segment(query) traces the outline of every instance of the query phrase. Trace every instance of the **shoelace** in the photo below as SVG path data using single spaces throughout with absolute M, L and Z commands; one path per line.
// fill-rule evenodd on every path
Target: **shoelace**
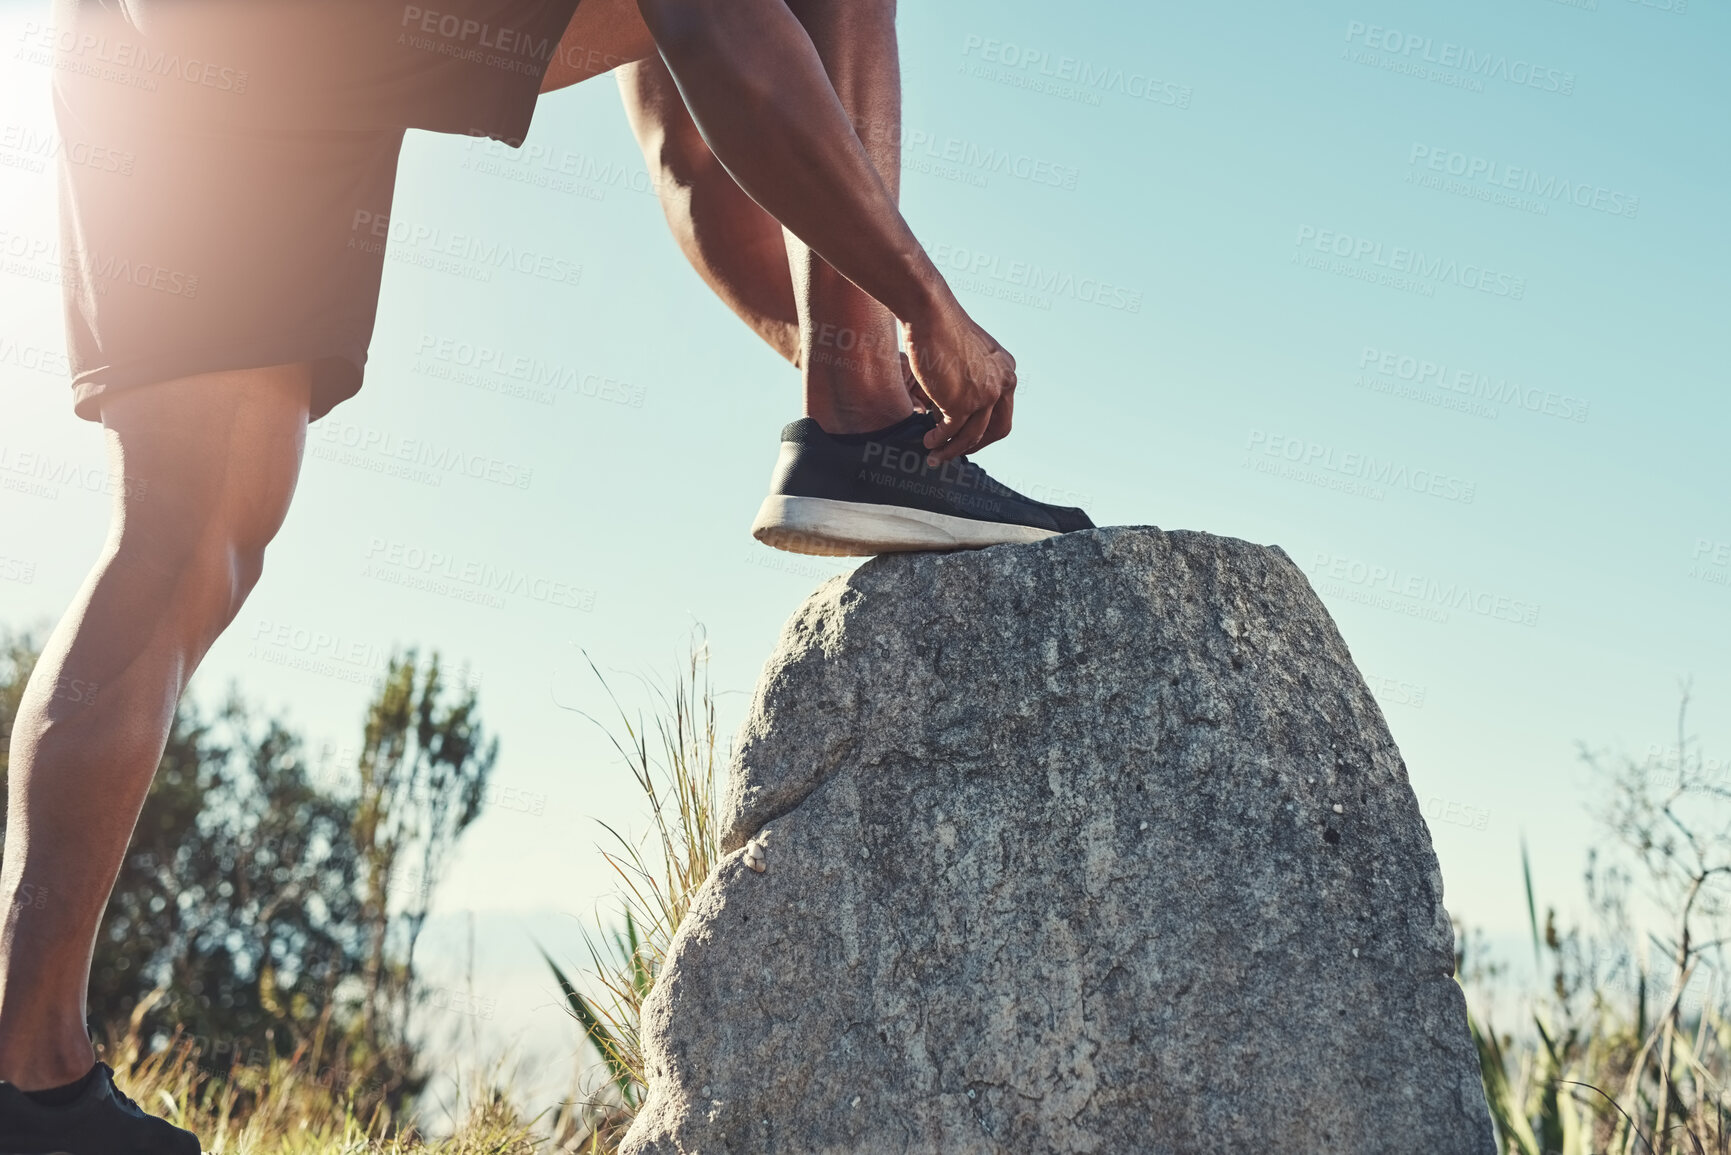
M 143 1111 L 138 1104 L 119 1088 L 113 1077 L 113 1071 L 105 1064 L 99 1064 L 105 1073 L 111 1093 L 121 1106 L 133 1113 L 142 1115 Z

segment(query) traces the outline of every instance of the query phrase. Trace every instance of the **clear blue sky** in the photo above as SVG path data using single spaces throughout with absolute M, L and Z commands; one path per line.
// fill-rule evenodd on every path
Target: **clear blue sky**
M 1697 730 L 1710 757 L 1731 761 L 1731 489 L 1727 363 L 1730 14 L 1704 0 L 1464 0 L 1460 3 L 1062 5 L 953 0 L 903 6 L 908 217 L 981 319 L 1020 359 L 1019 431 L 984 459 L 1007 482 L 1089 507 L 1097 522 L 1198 529 L 1281 545 L 1310 572 L 1381 699 L 1431 821 L 1453 911 L 1504 935 L 1522 928 L 1517 839 L 1530 838 L 1542 890 L 1569 899 L 1591 834 L 1577 741 L 1641 753 L 1670 737 L 1680 678 L 1694 676 Z M 499 1000 L 488 1030 L 560 1038 L 523 927 L 575 950 L 575 923 L 609 887 L 593 819 L 642 828 L 630 780 L 570 705 L 597 706 L 579 651 L 621 672 L 670 672 L 693 622 L 707 625 L 732 727 L 782 621 L 833 564 L 772 555 L 747 537 L 784 421 L 797 414 L 797 380 L 708 294 L 671 245 L 608 79 L 545 100 L 524 153 L 414 133 L 403 151 L 390 262 L 364 392 L 315 428 L 300 494 L 259 589 L 198 680 L 206 695 L 232 680 L 332 741 L 356 733 L 372 657 L 401 642 L 433 646 L 479 671 L 484 714 L 504 740 L 498 783 L 539 801 L 540 815 L 497 805 L 481 819 L 441 897 L 433 964 L 456 971 L 457 911 L 478 912 L 481 979 Z M 99 546 L 107 511 L 99 493 L 17 474 L 24 453 L 101 470 L 101 437 L 68 407 L 57 294 L 29 249 L 54 233 L 51 174 L 30 172 L 31 141 L 49 128 L 42 70 L 16 58 L 20 32 L 47 4 L 0 6 L 0 242 L 0 619 L 19 625 L 57 614 Z M 415 262 L 460 233 L 582 268 L 566 281 L 474 266 L 442 273 Z M 523 591 L 480 605 L 401 584 L 434 570 L 456 580 L 485 568 L 524 576 Z M 566 389 L 523 397 L 487 366 L 523 357 L 556 374 Z M 382 473 L 397 453 L 459 456 L 483 475 Z M 323 674 L 288 663 L 336 657 Z

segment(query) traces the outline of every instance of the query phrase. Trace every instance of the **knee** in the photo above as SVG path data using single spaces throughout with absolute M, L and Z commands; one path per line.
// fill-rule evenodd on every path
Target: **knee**
M 708 178 L 714 171 L 723 171 L 691 117 L 666 66 L 656 57 L 621 68 L 619 75 L 620 88 L 629 121 L 646 165 L 662 188 L 672 185 L 688 186 Z
M 179 620 L 198 635 L 213 634 L 228 626 L 262 576 L 265 550 L 276 528 L 252 519 L 226 516 L 220 511 L 185 510 L 168 525 L 157 519 L 132 521 L 117 535 L 109 570 L 128 592 L 128 600 Z
M 646 165 L 652 167 L 659 188 L 700 188 L 716 178 L 732 181 L 694 125 L 688 121 L 683 124 L 659 125 L 645 137 L 643 148 Z
M 226 555 L 227 591 L 227 605 L 224 624 L 233 619 L 246 599 L 257 585 L 263 575 L 266 546 L 274 535 L 274 528 L 268 534 L 249 531 L 231 535 L 223 546 Z
M 199 488 L 147 492 L 126 503 L 114 536 L 112 568 L 119 583 L 133 588 L 132 597 L 182 621 L 191 634 L 212 638 L 230 623 L 263 575 L 265 552 L 283 521 L 293 483 L 292 475 L 286 479 L 253 479 L 211 490 Z

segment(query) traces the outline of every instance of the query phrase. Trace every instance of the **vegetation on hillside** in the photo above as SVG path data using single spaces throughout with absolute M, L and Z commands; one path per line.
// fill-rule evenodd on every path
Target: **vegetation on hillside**
M 497 754 L 497 743 L 483 732 L 474 688 L 451 689 L 437 653 L 423 661 L 412 649 L 389 660 L 370 702 L 354 758 L 342 766 L 310 758 L 304 740 L 281 718 L 264 716 L 233 689 L 214 712 L 206 713 L 190 698 L 182 703 L 98 934 L 89 1003 L 92 1027 L 153 1073 L 169 1062 L 179 1088 L 197 1084 L 229 1099 L 229 1116 L 264 1110 L 272 1095 L 257 1072 L 296 1071 L 307 1084 L 334 1087 L 368 1123 L 400 1118 L 428 1081 L 417 1048 L 413 1012 L 422 997 L 413 954 L 438 879 L 464 829 L 476 818 Z M 8 773 L 5 745 L 38 648 L 29 636 L 0 633 L 0 791 Z
M 1582 748 L 1605 841 L 1589 851 L 1585 876 L 1590 923 L 1565 929 L 1551 907 L 1541 920 L 1530 869 L 1523 872 L 1534 959 L 1549 986 L 1527 996 L 1520 1036 L 1499 1035 L 1482 1010 L 1496 993 L 1507 964 L 1484 956 L 1463 933 L 1459 969 L 1470 998 L 1482 1008 L 1473 1026 L 1488 1097 L 1506 1155 L 1720 1155 L 1731 1152 L 1731 975 L 1725 950 L 1731 943 L 1731 790 L 1722 768 L 1709 763 L 1688 731 L 1686 693 L 1678 715 L 1676 741 L 1644 759 Z
M 553 976 L 605 1073 L 605 1081 L 569 1114 L 571 1150 L 600 1153 L 614 1152 L 640 1107 L 649 1083 L 639 1028 L 641 1011 L 692 901 L 721 856 L 717 780 L 723 754 L 717 742 L 715 694 L 708 675 L 708 647 L 698 643 L 672 685 L 653 688 L 659 709 L 652 724 L 631 716 L 620 704 L 597 669 L 590 665 L 614 707 L 613 724 L 600 723 L 629 768 L 645 800 L 650 833 L 637 842 L 608 827 L 614 846 L 602 853 L 619 880 L 617 899 L 595 928 L 586 931 L 590 960 L 581 978 L 593 993 L 586 997 L 555 959 L 546 958 Z

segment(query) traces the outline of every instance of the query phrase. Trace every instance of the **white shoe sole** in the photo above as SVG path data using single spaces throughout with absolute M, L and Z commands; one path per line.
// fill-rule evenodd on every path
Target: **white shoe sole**
M 867 556 L 892 552 L 964 550 L 1003 544 L 1029 543 L 1057 535 L 1056 531 L 1014 524 L 982 521 L 904 507 L 772 494 L 766 497 L 752 526 L 752 535 L 762 543 L 788 552 L 821 556 Z

